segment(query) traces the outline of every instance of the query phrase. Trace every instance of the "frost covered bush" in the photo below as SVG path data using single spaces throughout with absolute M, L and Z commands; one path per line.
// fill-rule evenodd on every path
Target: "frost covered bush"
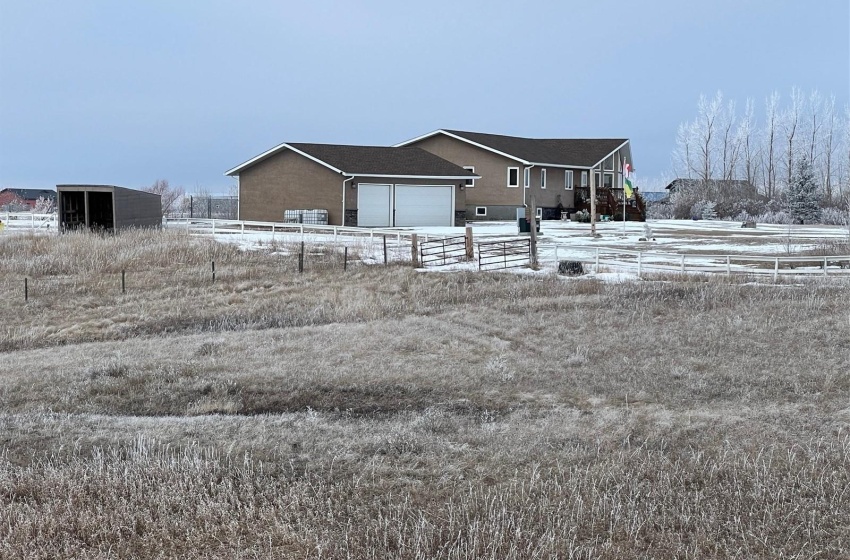
M 658 202 L 647 205 L 647 219 L 670 219 L 674 218 L 673 207 L 671 203 L 666 201 L 664 202 Z
M 830 225 L 848 225 L 850 222 L 850 216 L 847 210 L 843 210 L 839 208 L 829 207 L 821 209 L 820 223 Z

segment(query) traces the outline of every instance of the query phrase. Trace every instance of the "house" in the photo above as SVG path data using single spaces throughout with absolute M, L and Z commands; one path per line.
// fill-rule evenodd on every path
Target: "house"
M 702 180 L 698 179 L 677 178 L 667 185 L 666 191 L 672 195 L 670 199 L 673 204 L 674 216 L 680 218 L 690 217 L 693 205 L 701 201 L 710 201 L 716 204 L 714 208 L 718 216 L 725 217 L 736 216 L 743 212 L 752 215 L 756 215 L 762 213 L 768 198 L 758 192 L 757 187 L 747 180 L 717 179 Z
M 5 188 L 0 191 L 0 209 L 7 211 L 31 211 L 36 205 L 40 198 L 46 200 L 55 202 L 56 196 L 56 191 L 45 189 L 27 189 Z
M 652 204 L 665 201 L 668 198 L 669 194 L 668 192 L 656 191 L 642 191 L 641 194 L 646 204 Z
M 536 139 L 454 130 L 441 129 L 400 143 L 397 147 L 419 147 L 467 169 L 480 177 L 468 180 L 466 192 L 466 213 L 469 220 L 514 220 L 517 208 L 527 206 L 534 195 L 541 219 L 559 219 L 562 213 L 590 209 L 590 181 L 592 176 L 597 187 L 597 214 L 623 215 L 623 189 L 622 168 L 624 161 L 634 165 L 629 140 L 621 138 L 601 139 Z M 631 219 L 645 219 L 645 208 L 639 196 L 627 203 L 627 213 Z
M 682 189 L 694 188 L 711 193 L 718 196 L 727 197 L 756 198 L 759 196 L 757 188 L 746 180 L 712 179 L 707 180 L 683 178 L 676 178 L 665 187 L 666 190 L 670 195 Z
M 86 229 L 97 231 L 118 231 L 126 229 L 149 227 L 153 228 L 160 227 L 162 223 L 161 195 L 112 185 L 57 185 L 57 203 L 60 231 L 68 231 Z
M 378 227 L 399 226 L 464 226 L 466 219 L 466 205 L 465 193 L 468 182 L 480 178 L 476 174 L 418 147 L 389 147 L 299 143 L 283 143 L 229 170 L 224 174 L 237 178 L 239 196 L 238 219 L 258 221 L 283 221 L 286 210 L 326 209 L 330 225 Z

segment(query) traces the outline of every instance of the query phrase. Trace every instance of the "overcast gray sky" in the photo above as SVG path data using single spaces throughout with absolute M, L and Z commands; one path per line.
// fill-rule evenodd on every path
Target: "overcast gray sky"
M 759 104 L 774 90 L 786 97 L 793 86 L 834 95 L 842 108 L 850 96 L 850 0 L 605 0 L 530 2 L 439 0 L 416 2 L 382 0 L 360 1 L 88 0 L 0 0 L 0 187 L 47 187 L 60 183 L 106 183 L 140 188 L 162 177 L 191 191 L 198 187 L 224 192 L 231 181 L 222 172 L 283 141 L 390 145 L 442 127 L 532 137 L 630 137 L 638 177 L 657 176 L 669 169 L 677 125 L 694 117 L 698 96 L 719 90 L 742 105 L 748 96 Z

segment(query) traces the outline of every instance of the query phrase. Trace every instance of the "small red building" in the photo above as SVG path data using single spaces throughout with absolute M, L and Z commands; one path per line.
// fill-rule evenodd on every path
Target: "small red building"
M 0 211 L 8 211 L 12 212 L 21 211 L 29 211 L 33 209 L 40 198 L 53 201 L 55 205 L 56 195 L 56 191 L 45 189 L 28 189 L 7 188 L 0 190 Z

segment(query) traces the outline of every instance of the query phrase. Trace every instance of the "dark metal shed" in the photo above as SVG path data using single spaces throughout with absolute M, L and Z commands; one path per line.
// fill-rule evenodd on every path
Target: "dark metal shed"
M 162 222 L 161 195 L 110 185 L 57 185 L 57 207 L 59 215 L 59 227 L 61 231 L 87 228 L 94 230 L 116 231 L 129 228 L 148 227 L 160 227 Z

